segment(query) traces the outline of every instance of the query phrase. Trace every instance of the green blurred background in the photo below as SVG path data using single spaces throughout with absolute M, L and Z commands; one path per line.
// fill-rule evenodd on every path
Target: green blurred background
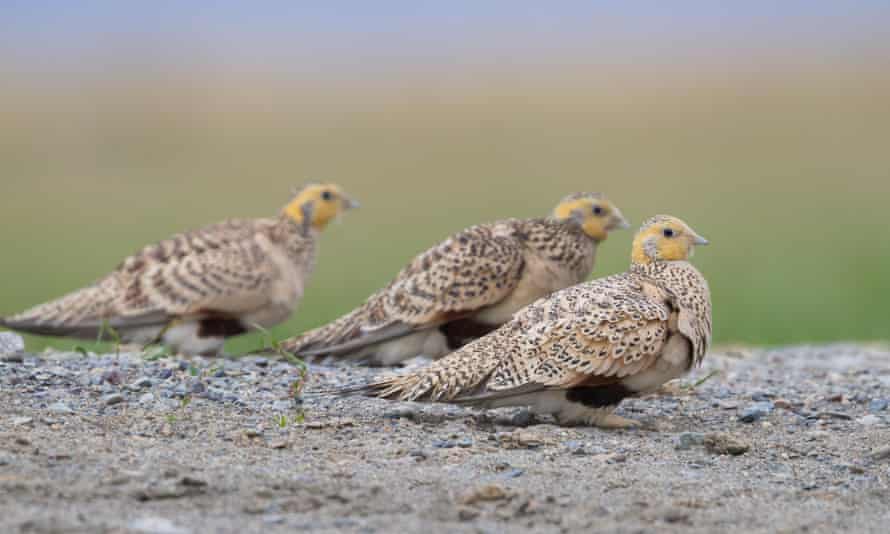
M 5 7 L 0 66 L 5 74 L 0 90 L 0 315 L 7 315 L 92 282 L 145 243 L 227 217 L 273 216 L 288 199 L 290 188 L 308 180 L 335 180 L 363 204 L 323 234 L 317 269 L 296 316 L 273 331 L 280 338 L 336 318 L 386 282 L 410 257 L 466 225 L 503 218 L 545 215 L 562 196 L 573 191 L 604 191 L 635 224 L 655 213 L 677 214 L 712 242 L 693 259 L 711 282 L 717 343 L 774 344 L 812 341 L 889 339 L 890 253 L 887 207 L 890 194 L 890 80 L 886 9 L 859 10 L 842 16 L 831 9 L 806 18 L 781 10 L 673 14 L 658 8 L 612 6 L 612 18 L 576 5 L 577 12 L 481 9 L 463 2 L 447 11 L 417 9 L 406 15 L 388 3 L 391 18 L 355 7 L 339 14 L 290 6 L 239 21 L 250 7 L 184 14 L 167 2 L 153 18 L 111 3 L 80 14 Z M 627 267 L 632 231 L 615 233 L 600 249 L 594 277 L 621 271 Z M 28 348 L 71 347 L 82 342 L 30 338 Z M 228 345 L 236 353 L 260 345 L 257 336 L 244 336 Z

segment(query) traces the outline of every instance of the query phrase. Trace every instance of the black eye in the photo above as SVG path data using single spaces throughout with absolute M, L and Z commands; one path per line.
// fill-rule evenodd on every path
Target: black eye
M 597 205 L 595 206 L 593 206 L 592 210 L 595 215 L 602 215 L 604 211 L 602 207 Z
M 663 230 L 663 234 L 664 236 L 669 238 L 674 236 L 674 232 L 673 229 L 669 228 L 666 228 Z
M 332 200 L 333 196 L 333 194 L 329 191 L 323 191 L 321 196 L 323 200 L 328 201 Z

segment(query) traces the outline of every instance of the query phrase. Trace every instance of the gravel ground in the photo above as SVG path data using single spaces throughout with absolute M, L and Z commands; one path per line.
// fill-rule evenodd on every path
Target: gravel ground
M 0 532 L 141 532 L 145 533 L 343 531 L 505 532 L 509 531 L 710 532 L 734 529 L 756 532 L 886 532 L 890 517 L 890 350 L 886 345 L 843 345 L 712 351 L 703 368 L 656 396 L 626 402 L 618 412 L 644 422 L 644 429 L 623 431 L 559 427 L 522 409 L 481 412 L 446 406 L 312 396 L 312 389 L 349 382 L 375 372 L 367 369 L 311 366 L 305 401 L 293 401 L 298 369 L 278 361 L 254 357 L 226 360 L 164 358 L 150 362 L 135 354 L 99 355 L 70 353 L 16 354 L 0 357 Z M 690 385 L 716 371 L 715 375 L 695 388 Z

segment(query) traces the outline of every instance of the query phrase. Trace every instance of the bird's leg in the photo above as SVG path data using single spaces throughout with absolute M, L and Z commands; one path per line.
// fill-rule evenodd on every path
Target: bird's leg
M 609 429 L 621 429 L 642 427 L 642 423 L 638 421 L 620 416 L 610 413 L 598 418 L 598 419 L 591 421 L 591 424 L 600 428 Z
M 586 426 L 593 426 L 606 429 L 618 429 L 633 428 L 642 426 L 641 422 L 631 419 L 625 418 L 612 413 L 617 405 L 597 407 L 588 407 L 584 406 L 579 403 L 570 403 L 562 407 L 560 411 L 554 414 L 559 424 L 567 426 L 583 425 Z

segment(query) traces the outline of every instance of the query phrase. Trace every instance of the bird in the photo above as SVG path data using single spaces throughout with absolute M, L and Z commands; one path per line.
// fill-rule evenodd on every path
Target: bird
M 511 318 L 513 313 L 543 296 L 587 279 L 592 270 L 598 244 L 606 239 L 610 231 L 630 227 L 619 209 L 600 193 L 573 193 L 562 199 L 548 217 L 528 219 L 509 219 L 470 227 L 453 235 L 417 256 L 384 287 L 372 295 L 360 306 L 334 321 L 280 343 L 279 349 L 306 358 L 325 358 L 377 366 L 392 366 L 421 355 L 431 358 L 438 358 L 496 329 Z
M 680 219 L 662 214 L 647 220 L 635 236 L 632 248 L 632 262 L 628 271 L 562 289 L 527 306 L 501 328 L 428 365 L 406 373 L 385 375 L 362 384 L 348 386 L 332 391 L 338 395 L 362 395 L 394 400 L 455 403 L 486 409 L 510 406 L 528 406 L 536 413 L 552 415 L 562 425 L 586 425 L 607 428 L 639 427 L 642 423 L 612 413 L 623 399 L 654 392 L 665 382 L 680 377 L 702 362 L 711 342 L 712 324 L 710 290 L 704 277 L 689 261 L 695 246 L 709 243 Z
M 254 219 L 232 219 L 184 233 L 145 247 L 122 261 L 115 270 L 91 285 L 13 316 L 0 319 L 0 325 L 13 330 L 41 335 L 94 339 L 106 332 L 116 335 L 121 343 L 144 344 L 160 343 L 183 354 L 214 356 L 220 355 L 226 338 L 280 323 L 290 316 L 302 298 L 307 280 L 314 268 L 318 236 L 327 224 L 342 212 L 358 206 L 337 184 L 309 183 L 294 192 L 294 196 L 277 217 Z

